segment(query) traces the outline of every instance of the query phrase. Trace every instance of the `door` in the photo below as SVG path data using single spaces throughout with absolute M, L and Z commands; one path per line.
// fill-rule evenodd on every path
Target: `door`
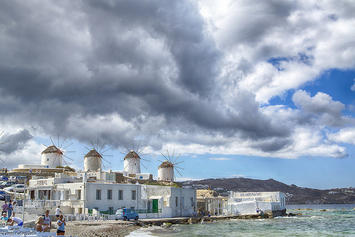
M 153 213 L 158 213 L 158 199 L 153 199 L 152 202 L 152 207 Z
M 184 202 L 184 197 L 181 197 L 180 200 L 180 216 L 183 216 Z

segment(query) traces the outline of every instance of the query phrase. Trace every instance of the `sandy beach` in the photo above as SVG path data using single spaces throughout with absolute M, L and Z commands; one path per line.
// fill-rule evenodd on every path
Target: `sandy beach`
M 73 221 L 75 222 L 68 222 L 66 226 L 66 235 L 73 236 L 85 236 L 89 237 L 94 236 L 118 236 L 122 237 L 127 235 L 131 232 L 141 227 L 134 224 L 130 222 L 112 221 L 105 221 L 85 222 L 82 221 L 80 222 Z

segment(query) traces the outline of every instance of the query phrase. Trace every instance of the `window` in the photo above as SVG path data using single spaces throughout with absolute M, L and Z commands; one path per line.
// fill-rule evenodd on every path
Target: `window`
M 96 192 L 96 200 L 101 200 L 101 190 L 97 189 Z
M 176 207 L 178 207 L 178 198 L 177 196 L 175 200 L 176 204 Z
M 107 198 L 108 200 L 112 200 L 112 190 L 107 190 Z
M 191 199 L 191 207 L 194 207 L 194 200 L 192 196 Z
M 123 190 L 118 190 L 118 198 L 119 200 L 123 200 Z
M 136 200 L 136 190 L 132 190 L 132 200 Z
M 130 207 L 130 208 L 133 212 L 135 209 L 135 207 Z
M 81 190 L 77 190 L 77 200 L 81 200 Z

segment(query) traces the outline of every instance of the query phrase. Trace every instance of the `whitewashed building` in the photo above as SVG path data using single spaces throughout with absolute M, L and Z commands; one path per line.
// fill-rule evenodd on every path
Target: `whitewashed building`
M 106 214 L 113 214 L 118 208 L 132 208 L 138 211 L 141 218 L 150 217 L 169 217 L 192 216 L 196 210 L 196 193 L 194 189 L 167 186 L 119 183 L 104 181 L 87 182 L 86 177 L 72 177 L 57 173 L 56 177 L 43 179 L 39 178 L 30 180 L 28 189 L 28 193 L 31 200 L 26 204 L 29 206 L 36 206 L 37 212 L 43 212 L 45 208 L 54 210 L 56 206 L 60 205 L 62 210 L 66 214 L 91 214 L 94 209 Z
M 285 194 L 281 192 L 230 192 L 228 199 L 227 210 L 226 212 L 231 215 L 239 215 L 256 214 L 260 213 L 260 209 L 263 213 L 267 212 L 271 213 L 275 216 L 284 215 L 286 212 L 286 201 Z

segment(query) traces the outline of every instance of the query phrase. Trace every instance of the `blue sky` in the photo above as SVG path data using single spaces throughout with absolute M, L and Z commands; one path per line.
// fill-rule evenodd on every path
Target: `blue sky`
M 40 152 L 51 143 L 49 138 L 58 136 L 73 144 L 68 150 L 76 151 L 67 155 L 73 158 L 72 166 L 81 169 L 88 145 L 97 140 L 110 147 L 107 167 L 117 170 L 122 170 L 122 152 L 138 146 L 144 148 L 147 170 L 156 175 L 162 152 L 175 150 L 184 161 L 183 179 L 192 179 L 228 177 L 272 178 L 290 184 L 308 187 L 323 188 L 355 186 L 354 160 L 355 144 L 355 4 L 351 1 L 287 1 L 283 0 L 267 1 L 198 0 L 166 1 L 94 1 L 73 2 L 68 0 L 39 2 L 30 1 L 4 1 L 0 3 L 0 129 L 0 157 L 3 167 L 13 168 L 20 164 L 35 164 L 40 162 Z

